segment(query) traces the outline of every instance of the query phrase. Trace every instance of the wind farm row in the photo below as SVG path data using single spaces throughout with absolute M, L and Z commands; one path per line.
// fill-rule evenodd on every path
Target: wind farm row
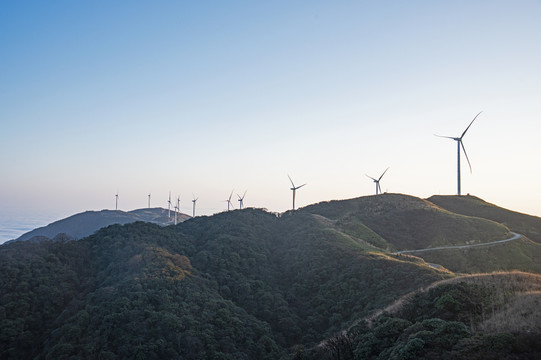
M 472 172 L 472 167 L 463 142 L 463 139 L 469 129 L 477 118 L 482 112 L 481 110 L 473 119 L 459 137 L 435 135 L 439 137 L 451 139 L 457 142 L 457 195 L 461 196 L 461 149 L 462 149 L 469 165 L 470 173 Z M 169 191 L 169 197 L 167 201 L 168 207 L 168 215 L 171 219 L 171 210 L 173 209 L 175 218 L 174 223 L 177 224 L 177 217 L 180 211 L 180 196 L 177 196 L 176 203 L 172 208 L 171 193 Z M 381 181 L 384 175 L 386 174 L 390 167 L 387 167 L 383 173 L 377 179 L 367 174 L 365 175 L 375 183 L 375 194 L 378 195 L 383 193 L 381 187 Z M 287 176 L 291 184 L 292 198 L 292 210 L 295 210 L 296 191 L 305 186 L 306 183 L 296 186 L 289 174 Z M 231 200 L 233 196 L 234 190 L 233 188 L 228 198 L 223 201 L 227 203 L 227 211 L 230 211 L 234 206 Z M 196 203 L 199 198 L 192 194 L 192 216 L 196 217 Z M 243 195 L 237 194 L 239 203 L 239 209 L 244 208 L 244 201 L 247 191 L 245 191 Z M 115 198 L 115 210 L 118 210 L 118 205 L 119 195 L 117 191 Z M 148 208 L 151 208 L 151 193 L 147 194 L 148 200 Z

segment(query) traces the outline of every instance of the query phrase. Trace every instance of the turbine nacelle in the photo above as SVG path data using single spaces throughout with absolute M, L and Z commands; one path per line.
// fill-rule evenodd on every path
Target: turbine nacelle
M 245 196 L 247 192 L 247 190 L 246 190 L 242 197 L 238 194 L 237 193 L 239 204 L 239 208 L 242 209 L 243 207 L 243 201 Z

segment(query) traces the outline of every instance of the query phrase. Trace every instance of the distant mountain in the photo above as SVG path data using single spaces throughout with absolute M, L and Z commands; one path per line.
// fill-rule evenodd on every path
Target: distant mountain
M 53 239 L 59 234 L 65 234 L 64 239 L 80 239 L 92 234 L 101 228 L 115 224 L 125 224 L 140 221 L 154 223 L 163 226 L 174 224 L 174 213 L 171 211 L 171 218 L 168 217 L 168 210 L 161 208 L 145 208 L 127 212 L 111 210 L 89 211 L 73 215 L 67 218 L 56 221 L 46 226 L 35 229 L 22 235 L 13 241 Z M 187 214 L 180 214 L 177 220 L 180 222 L 190 218 Z

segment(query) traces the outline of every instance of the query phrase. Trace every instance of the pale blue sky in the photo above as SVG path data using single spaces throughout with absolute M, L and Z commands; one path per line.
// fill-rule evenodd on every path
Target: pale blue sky
M 381 185 L 384 190 L 422 197 L 456 193 L 456 147 L 453 141 L 437 138 L 433 134 L 459 136 L 477 112 L 484 110 L 463 140 L 474 169 L 471 175 L 463 159 L 462 193 L 472 193 L 496 204 L 541 216 L 540 164 L 538 158 L 541 153 L 541 2 L 537 0 L 512 0 L 413 1 L 2 1 L 0 11 L 0 214 L 28 212 L 60 217 L 90 209 L 114 208 L 114 194 L 118 190 L 123 211 L 147 206 L 147 194 L 152 191 L 152 205 L 166 207 L 168 192 L 181 196 L 181 210 L 190 214 L 192 192 L 199 196 L 198 207 L 204 215 L 226 210 L 225 200 L 232 189 L 241 194 L 248 189 L 244 204 L 281 212 L 292 206 L 288 172 L 296 183 L 309 183 L 297 193 L 297 205 L 373 194 L 375 185 L 364 175 L 378 176 L 390 165 Z

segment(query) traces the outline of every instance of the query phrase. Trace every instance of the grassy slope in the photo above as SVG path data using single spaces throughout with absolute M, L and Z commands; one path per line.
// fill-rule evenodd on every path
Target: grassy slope
M 443 208 L 456 213 L 470 216 L 474 216 L 489 219 L 505 225 L 515 232 L 525 235 L 533 241 L 541 243 L 541 218 L 512 211 L 499 207 L 474 196 L 444 196 L 438 195 L 428 198 L 427 200 Z
M 427 201 L 414 197 L 398 194 L 385 194 L 377 196 L 369 196 L 349 200 L 325 202 L 305 207 L 301 211 L 317 214 L 333 221 L 336 227 L 345 233 L 359 238 L 380 248 L 390 250 L 418 249 L 441 246 L 484 242 L 505 239 L 508 235 L 508 229 L 504 226 L 489 220 L 456 214 L 443 209 Z
M 505 243 L 495 245 L 458 249 L 450 249 L 429 251 L 415 254 L 414 255 L 422 257 L 426 262 L 439 264 L 454 272 L 461 273 L 470 273 L 517 270 L 530 272 L 541 273 L 541 245 L 526 238 L 522 238 L 517 240 Z

